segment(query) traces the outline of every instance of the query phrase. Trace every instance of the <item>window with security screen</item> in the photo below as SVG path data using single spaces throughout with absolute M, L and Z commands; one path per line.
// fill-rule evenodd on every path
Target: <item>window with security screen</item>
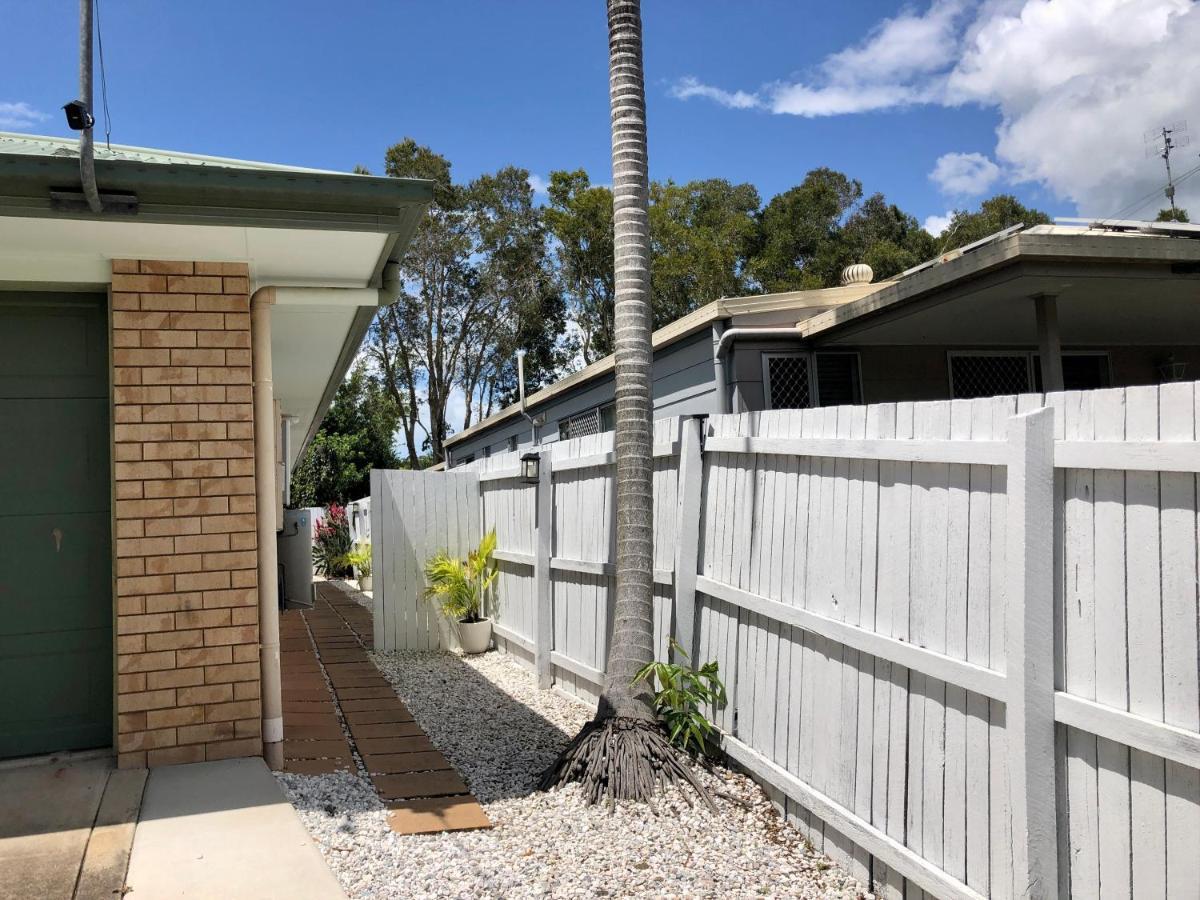
M 598 434 L 602 431 L 601 418 L 601 411 L 598 407 L 558 420 L 559 440 L 567 440 L 588 435 Z
M 964 399 L 1024 393 L 1031 391 L 1031 371 L 1029 353 L 1015 352 L 1010 354 L 998 353 L 952 353 L 949 358 L 952 399 Z
M 808 354 L 794 354 L 763 354 L 764 377 L 766 398 L 770 409 L 786 409 L 807 408 L 812 405 L 812 397 Z

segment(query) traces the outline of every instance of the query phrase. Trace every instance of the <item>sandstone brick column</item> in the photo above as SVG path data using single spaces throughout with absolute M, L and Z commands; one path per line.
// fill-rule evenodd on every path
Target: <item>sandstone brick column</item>
M 112 288 L 114 517 L 118 759 L 122 768 L 261 755 L 253 424 L 248 277 L 246 264 L 113 260 Z

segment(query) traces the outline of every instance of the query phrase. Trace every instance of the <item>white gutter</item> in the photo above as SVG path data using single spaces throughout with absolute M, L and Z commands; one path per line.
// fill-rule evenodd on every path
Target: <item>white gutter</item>
M 390 263 L 385 267 L 382 290 L 308 287 L 264 286 L 257 289 L 250 300 L 251 315 L 255 453 L 255 485 L 256 505 L 262 733 L 264 759 L 273 770 L 282 768 L 283 723 L 279 647 L 279 609 L 277 533 L 283 523 L 276 521 L 277 499 L 275 445 L 283 436 L 277 432 L 274 410 L 271 347 L 271 307 L 277 303 L 326 303 L 335 300 L 345 304 L 348 299 L 357 301 L 356 305 L 380 305 L 393 301 L 399 290 L 398 265 Z
M 730 399 L 725 380 L 724 357 L 739 338 L 798 338 L 797 326 L 723 329 L 714 325 L 714 377 L 718 403 L 717 414 L 726 414 L 730 412 Z

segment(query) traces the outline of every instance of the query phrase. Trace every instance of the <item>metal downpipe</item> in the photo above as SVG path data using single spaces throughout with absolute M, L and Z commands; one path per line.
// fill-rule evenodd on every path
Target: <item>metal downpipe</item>
M 252 337 L 253 405 L 255 445 L 255 478 L 261 683 L 262 733 L 264 758 L 271 769 L 281 769 L 283 762 L 283 726 L 279 646 L 278 561 L 275 514 L 276 505 L 275 426 L 271 348 L 271 309 L 275 302 L 275 288 L 265 287 L 256 291 L 250 300 Z
M 716 394 L 717 404 L 716 413 L 721 415 L 730 413 L 729 387 L 727 381 L 724 356 L 721 351 L 722 339 L 726 329 L 725 321 L 716 321 L 712 325 L 714 383 Z
M 726 357 L 736 341 L 741 338 L 760 338 L 764 339 L 793 338 L 797 337 L 796 326 L 746 328 L 726 328 L 723 320 L 713 323 L 713 365 L 715 386 L 717 390 L 717 414 L 725 414 L 731 411 L 731 393 L 726 374 Z

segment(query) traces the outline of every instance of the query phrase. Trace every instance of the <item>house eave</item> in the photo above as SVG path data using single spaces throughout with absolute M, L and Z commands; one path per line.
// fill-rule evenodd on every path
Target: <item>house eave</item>
M 125 219 L 157 223 L 199 225 L 236 225 L 255 227 L 410 233 L 433 197 L 431 181 L 330 173 L 239 168 L 228 166 L 146 162 L 130 160 L 96 160 L 97 181 L 102 192 L 137 196 L 136 213 L 95 215 L 85 209 L 65 209 L 51 199 L 51 191 L 78 189 L 78 162 L 75 158 L 0 153 L 0 215 L 109 221 Z
M 852 324 L 859 325 L 865 320 L 925 300 L 952 299 L 957 288 L 1005 267 L 1027 262 L 1145 265 L 1200 264 L 1200 241 L 1159 236 L 1114 234 L 1056 234 L 1032 230 L 1017 233 L 971 252 L 884 285 L 867 297 L 823 312 L 797 325 L 798 336 L 807 340 L 827 338 Z
M 652 348 L 657 351 L 695 334 L 718 320 L 792 310 L 799 312 L 853 301 L 880 289 L 881 283 L 720 299 L 707 304 L 655 331 L 652 336 Z M 532 410 L 613 371 L 615 367 L 615 357 L 610 355 L 528 396 L 527 408 Z M 449 448 L 521 414 L 520 405 L 514 404 L 448 438 L 444 445 Z

